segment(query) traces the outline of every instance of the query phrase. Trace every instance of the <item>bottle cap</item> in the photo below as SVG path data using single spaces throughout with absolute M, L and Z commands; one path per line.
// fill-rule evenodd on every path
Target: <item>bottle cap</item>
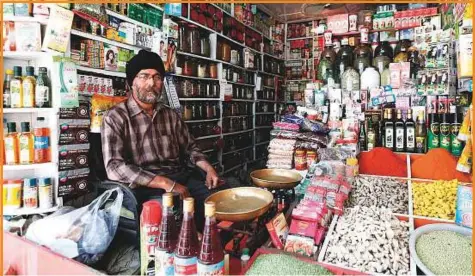
M 184 199 L 183 204 L 183 211 L 189 213 L 195 212 L 194 211 L 194 199 L 192 197 L 188 197 Z
M 37 185 L 37 179 L 35 178 L 25 178 L 23 181 L 23 185 L 26 187 L 36 187 Z
M 149 200 L 141 205 L 143 206 L 141 216 L 141 223 L 146 224 L 156 224 L 156 225 L 160 224 L 162 211 L 161 204 L 157 201 L 153 200 Z
M 16 132 L 16 123 L 14 122 L 8 122 L 7 124 L 7 128 L 9 133 L 13 133 Z
M 14 66 L 14 76 L 21 76 L 22 74 L 22 67 L 20 66 Z
M 215 209 L 216 211 L 215 204 L 214 202 L 209 201 L 205 203 L 205 216 L 208 217 L 213 217 L 215 214 Z
M 45 67 L 39 67 L 38 71 L 42 73 L 46 73 L 47 72 L 47 68 Z
M 37 180 L 38 186 L 47 186 L 51 185 L 51 178 L 38 178 Z
M 21 132 L 30 132 L 30 123 L 28 122 L 21 122 Z
M 165 193 L 164 195 L 163 193 L 162 200 L 163 206 L 168 207 L 173 207 L 173 194 L 171 193 Z
M 26 75 L 29 76 L 33 76 L 34 74 L 34 67 L 32 66 L 27 66 L 26 69 Z
M 248 248 L 244 248 L 242 252 L 242 255 L 249 255 L 249 249 Z
M 358 160 L 355 158 L 348 158 L 346 164 L 349 166 L 354 166 L 358 164 Z

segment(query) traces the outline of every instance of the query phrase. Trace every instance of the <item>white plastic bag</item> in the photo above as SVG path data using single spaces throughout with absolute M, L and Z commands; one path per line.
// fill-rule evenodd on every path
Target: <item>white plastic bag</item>
M 46 247 L 66 257 L 73 258 L 83 263 L 90 264 L 97 262 L 107 249 L 115 235 L 118 225 L 123 198 L 123 191 L 119 188 L 115 188 L 107 191 L 94 200 L 91 204 L 62 215 L 51 217 L 47 217 L 30 225 L 26 234 L 26 238 Z M 115 192 L 117 195 L 111 205 L 106 203 Z

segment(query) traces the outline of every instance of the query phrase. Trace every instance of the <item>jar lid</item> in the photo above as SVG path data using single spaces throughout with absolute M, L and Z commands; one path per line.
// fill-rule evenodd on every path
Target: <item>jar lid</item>
M 37 179 L 35 178 L 25 178 L 23 181 L 24 186 L 34 187 L 37 186 Z
M 37 180 L 38 186 L 47 186 L 51 185 L 51 178 L 38 178 Z
M 22 185 L 23 181 L 20 179 L 16 179 L 18 180 L 4 180 L 3 183 L 4 185 L 11 184 L 15 184 Z

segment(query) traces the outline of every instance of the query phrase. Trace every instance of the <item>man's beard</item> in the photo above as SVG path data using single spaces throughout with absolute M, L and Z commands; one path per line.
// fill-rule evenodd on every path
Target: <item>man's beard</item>
M 137 87 L 135 87 L 135 91 L 137 91 L 136 95 L 138 99 L 139 100 L 144 103 L 150 104 L 154 104 L 157 103 L 160 97 L 160 93 L 158 92 L 153 91 L 153 88 L 145 88 L 141 89 Z

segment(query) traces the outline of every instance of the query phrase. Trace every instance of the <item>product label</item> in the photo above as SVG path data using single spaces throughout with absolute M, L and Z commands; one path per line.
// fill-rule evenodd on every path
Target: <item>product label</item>
M 4 107 L 10 107 L 11 105 L 11 99 L 9 91 L 8 92 L 6 91 L 7 92 L 3 94 L 3 100 L 4 104 L 3 102 Z
M 20 82 L 16 81 L 12 81 L 10 90 L 11 92 L 11 107 L 13 108 L 17 108 L 22 107 L 21 96 Z
M 174 275 L 174 254 L 172 253 L 168 253 L 165 251 L 156 251 L 155 262 L 155 275 L 159 275 L 163 276 L 168 275 Z
M 39 186 L 39 207 L 43 209 L 53 208 L 53 193 L 52 186 L 50 185 L 46 186 Z
M 33 84 L 28 81 L 25 81 L 23 84 L 23 107 L 33 107 L 34 104 L 33 99 L 33 88 L 34 90 Z
M 374 148 L 375 134 L 371 133 L 372 134 L 368 134 L 368 137 L 367 150 L 370 151 Z
M 450 138 L 450 136 L 443 136 L 442 134 L 439 138 L 440 142 L 440 147 L 446 149 L 450 150 L 451 143 Z
M 412 149 L 415 148 L 415 132 L 414 128 L 411 127 L 406 129 L 406 146 L 408 149 Z
M 393 129 L 389 128 L 388 128 L 385 131 L 385 146 L 388 148 L 392 148 L 394 147 L 393 134 L 394 136 Z
M 20 160 L 19 160 L 21 164 L 28 164 L 32 162 L 33 160 L 30 159 L 30 150 L 29 145 L 30 147 L 29 138 L 26 136 L 20 136 L 19 141 L 19 148 L 20 152 L 19 156 Z
M 79 149 L 81 150 L 63 150 L 59 152 L 59 170 L 65 170 L 85 168 L 89 167 L 88 158 L 88 156 L 89 150 L 83 149 Z
M 404 149 L 404 128 L 396 128 L 396 148 L 399 149 Z
M 35 96 L 36 106 L 42 106 L 46 103 L 49 102 L 49 88 L 46 86 L 37 86 L 35 92 Z
M 35 136 L 34 139 L 34 148 L 35 150 L 48 149 L 49 147 L 49 137 L 45 136 L 41 136 L 39 137 Z
M 175 265 L 175 275 L 196 275 L 197 273 L 197 258 L 195 257 L 189 258 L 185 258 L 175 257 L 174 261 Z
M 38 195 L 38 187 L 34 186 L 35 187 L 25 187 L 23 191 L 23 197 L 24 207 L 29 208 L 37 208 L 38 206 L 38 199 L 37 201 Z
M 463 149 L 461 141 L 457 139 L 457 136 L 451 135 L 451 150 L 452 154 L 456 156 L 460 156 L 462 152 Z
M 14 143 L 14 139 L 12 138 L 6 138 L 4 139 L 5 151 L 5 159 L 6 164 L 14 164 L 16 160 L 15 161 Z
M 214 275 L 212 276 L 219 275 L 224 275 L 224 260 L 214 265 L 205 265 L 198 262 L 198 266 L 197 264 L 198 270 L 198 275 L 203 276 L 209 276 Z

